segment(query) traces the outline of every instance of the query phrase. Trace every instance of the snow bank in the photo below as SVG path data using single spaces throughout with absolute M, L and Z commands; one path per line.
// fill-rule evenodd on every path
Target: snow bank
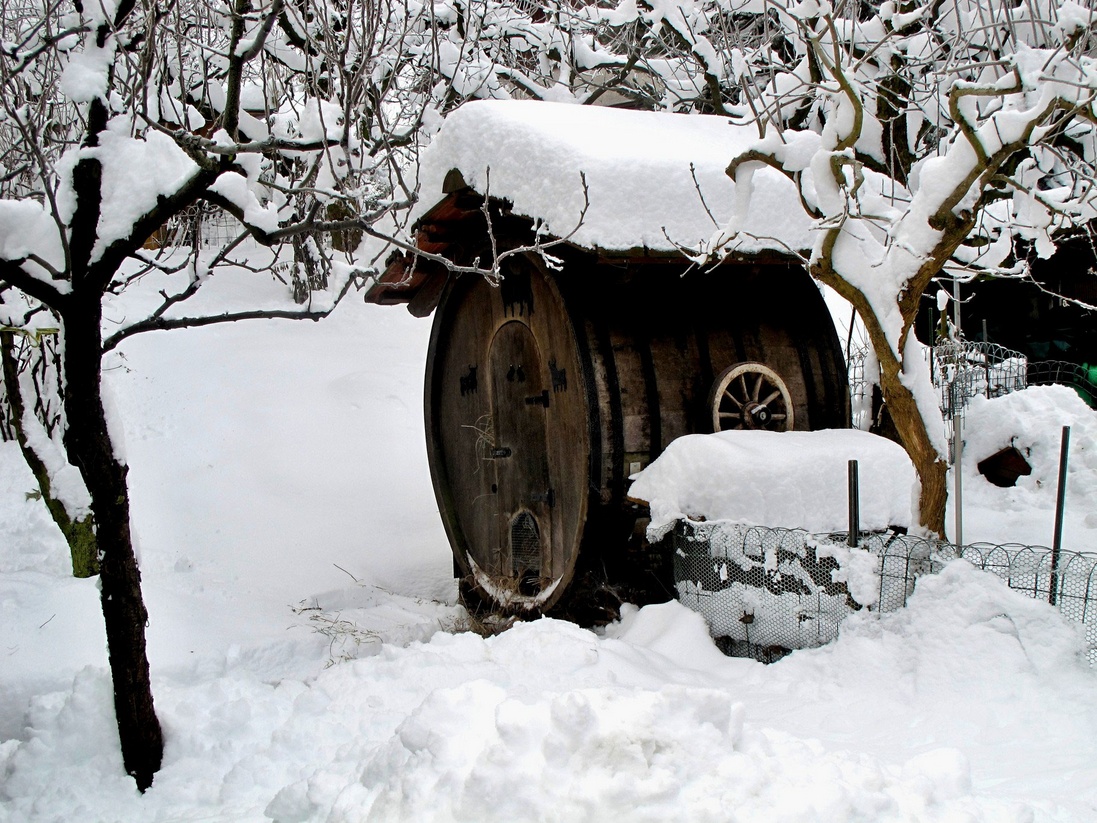
M 522 624 L 494 638 L 438 632 L 428 643 L 381 644 L 364 657 L 300 679 L 259 677 L 240 656 L 218 675 L 159 678 L 155 684 L 168 742 L 163 769 L 144 798 L 122 777 L 109 720 L 110 686 L 104 669 L 85 669 L 66 690 L 35 699 L 25 739 L 0 743 L 0 808 L 16 819 L 74 819 L 342 821 L 695 820 L 937 821 L 1077 820 L 1097 797 L 1095 681 L 1080 655 L 1079 637 L 1050 607 L 1010 591 L 994 578 L 957 562 L 936 578 L 923 578 L 905 613 L 851 619 L 836 644 L 767 667 L 717 654 L 699 617 L 674 602 L 630 612 L 603 636 L 551 619 Z M 1071 792 L 1042 793 L 1030 776 L 1035 762 L 1055 776 L 1071 767 Z
M 997 398 L 974 397 L 968 409 L 964 426 L 965 458 L 970 466 L 1012 445 L 1025 455 L 1033 470 L 1032 474 L 1018 478 L 1017 486 L 1021 494 L 1044 494 L 1057 485 L 1062 431 L 1063 426 L 1071 426 L 1067 489 L 1073 499 L 1091 502 L 1097 494 L 1097 414 L 1071 389 L 1064 386 L 1035 386 Z
M 891 525 L 910 527 L 916 472 L 899 444 L 865 432 L 853 430 L 827 430 L 810 432 L 727 431 L 709 435 L 688 435 L 673 441 L 661 456 L 635 477 L 628 496 L 650 503 L 652 517 L 649 533 L 657 537 L 676 519 L 728 520 L 744 524 L 805 529 L 812 532 L 843 530 L 848 526 L 847 460 L 859 460 L 860 514 L 862 529 L 883 529 Z
M 517 214 L 542 219 L 549 235 L 570 235 L 573 243 L 590 249 L 623 250 L 643 247 L 653 251 L 674 252 L 682 246 L 697 250 L 732 214 L 734 186 L 724 172 L 731 159 L 758 138 L 755 129 L 734 126 L 724 118 L 701 115 L 681 115 L 529 101 L 473 101 L 447 116 L 441 131 L 423 155 L 421 201 L 413 217 L 417 218 L 442 198 L 442 181 L 451 169 L 459 170 L 467 184 L 478 192 L 510 200 Z M 795 187 L 775 170 L 760 171 L 751 204 L 751 216 L 742 227 L 742 235 L 729 250 L 745 252 L 785 248 L 804 250 L 811 248 L 810 222 L 798 205 Z M 590 207 L 580 222 L 584 204 L 584 178 Z
M 1097 528 L 1097 511 L 1093 502 L 1097 493 L 1097 412 L 1089 408 L 1072 389 L 1060 385 L 1034 386 L 997 398 L 974 397 L 965 414 L 963 459 L 965 518 L 965 539 L 970 532 L 989 542 L 1018 542 L 1050 546 L 1052 541 L 1062 426 L 1071 426 L 1068 468 L 1064 548 L 1086 551 L 1097 550 L 1092 530 Z M 995 487 L 978 473 L 977 463 L 1011 445 L 1017 448 L 1031 465 L 1033 474 L 1019 477 L 1014 488 Z

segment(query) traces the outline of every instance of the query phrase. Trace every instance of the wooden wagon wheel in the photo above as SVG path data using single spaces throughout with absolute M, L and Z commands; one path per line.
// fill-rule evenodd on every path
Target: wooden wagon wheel
M 786 384 L 778 374 L 763 364 L 755 362 L 746 362 L 733 365 L 724 370 L 714 383 L 710 398 L 714 431 L 738 430 L 742 429 L 757 430 L 786 431 L 793 429 L 794 419 L 792 399 Z

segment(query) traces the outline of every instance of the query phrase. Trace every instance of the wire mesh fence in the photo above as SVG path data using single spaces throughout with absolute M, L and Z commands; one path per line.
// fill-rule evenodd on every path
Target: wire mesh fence
M 852 424 L 856 429 L 867 429 L 871 420 L 873 382 L 866 375 L 866 364 L 873 356 L 868 348 L 858 348 L 847 351 L 847 379 L 851 396 Z
M 154 248 L 184 246 L 190 247 L 217 248 L 224 246 L 236 239 L 242 230 L 238 222 L 231 215 L 216 207 L 200 204 L 189 207 L 171 219 L 150 237 L 147 245 Z
M 678 600 L 704 615 L 718 646 L 726 653 L 772 663 L 792 650 L 820 646 L 837 638 L 842 620 L 858 611 L 888 612 L 905 606 L 919 576 L 939 571 L 945 563 L 960 557 L 1005 581 L 1012 589 L 1057 607 L 1065 618 L 1084 624 L 1090 665 L 1097 664 L 1097 553 L 1062 551 L 1036 546 L 981 543 L 961 546 L 894 532 L 864 534 L 855 548 L 846 546 L 847 534 L 813 534 L 800 530 L 746 526 L 725 522 L 679 521 L 666 539 L 671 541 Z
M 953 419 L 962 418 L 971 399 L 977 396 L 996 398 L 1033 385 L 1061 384 L 1071 387 L 1091 406 L 1097 406 L 1097 365 L 1092 366 L 1056 360 L 1032 361 L 1021 353 L 994 343 L 975 341 L 945 341 L 927 350 L 931 375 L 944 421 L 947 439 L 951 444 Z M 868 414 L 872 403 L 871 393 L 873 384 L 866 378 L 866 364 L 871 356 L 867 349 L 854 349 L 848 355 L 847 370 L 853 408 L 856 416 Z M 855 418 L 854 424 L 861 428 L 864 421 Z
M 961 413 L 974 396 L 999 397 L 1028 386 L 1028 360 L 1024 355 L 996 344 L 986 342 L 946 341 L 929 350 L 930 365 L 941 411 L 947 419 Z

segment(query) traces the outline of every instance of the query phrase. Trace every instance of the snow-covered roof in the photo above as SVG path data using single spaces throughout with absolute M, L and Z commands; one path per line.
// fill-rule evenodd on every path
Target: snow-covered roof
M 423 156 L 421 202 L 414 217 L 421 217 L 442 198 L 445 175 L 455 168 L 476 193 L 508 200 L 519 215 L 543 221 L 547 232 L 585 248 L 615 251 L 643 248 L 659 253 L 702 248 L 730 216 L 734 186 L 724 172 L 729 162 L 759 136 L 754 128 L 732 125 L 725 117 L 647 112 L 532 101 L 475 101 L 451 113 Z M 757 178 L 749 216 L 734 250 L 745 254 L 776 250 L 803 250 L 811 248 L 810 222 L 798 203 L 794 185 L 775 171 L 765 168 Z M 582 220 L 585 181 L 590 204 Z

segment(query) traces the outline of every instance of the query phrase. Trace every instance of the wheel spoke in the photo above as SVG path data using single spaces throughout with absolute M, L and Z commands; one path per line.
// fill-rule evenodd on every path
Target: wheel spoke
M 775 413 L 771 415 L 771 420 L 778 421 L 783 421 L 787 419 L 787 415 L 782 413 Z
M 744 404 L 737 398 L 733 395 L 729 389 L 724 392 L 724 397 L 732 400 L 735 404 L 737 408 L 742 409 Z
M 764 376 L 760 374 L 757 375 L 757 379 L 751 399 L 755 402 L 759 402 Z
M 776 399 L 782 395 L 779 389 L 778 390 L 774 390 L 771 394 L 767 396 L 765 400 L 761 401 L 761 405 L 767 406 Z

